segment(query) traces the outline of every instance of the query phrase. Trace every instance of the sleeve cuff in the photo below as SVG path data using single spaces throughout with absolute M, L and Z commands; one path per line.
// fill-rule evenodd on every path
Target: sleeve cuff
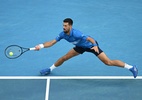
M 93 46 L 99 46 L 97 44 L 93 44 Z

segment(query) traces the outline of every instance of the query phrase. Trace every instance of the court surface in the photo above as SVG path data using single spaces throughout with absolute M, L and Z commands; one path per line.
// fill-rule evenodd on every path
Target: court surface
M 64 40 L 62 40 L 54 46 L 50 48 L 42 50 L 38 52 L 32 51 L 26 53 L 19 58 L 12 60 L 6 58 L 4 54 L 5 48 L 9 45 L 16 44 L 25 47 L 32 47 L 40 43 L 54 39 L 62 30 L 62 19 L 69 17 L 74 20 L 74 24 L 73 28 L 77 29 L 81 31 L 85 34 L 89 35 L 93 37 L 98 41 L 100 46 L 105 53 L 112 59 L 119 59 L 130 64 L 138 66 L 140 76 L 142 75 L 141 70 L 142 72 L 142 52 L 141 54 L 142 48 L 141 49 L 142 41 L 142 0 L 88 0 L 70 0 L 72 1 L 66 0 L 0 0 L 0 76 L 40 76 L 39 71 L 44 68 L 49 67 L 59 58 L 75 46 L 70 44 Z M 99 61 L 97 57 L 89 53 L 85 53 L 77 57 L 73 58 L 66 62 L 59 68 L 53 71 L 53 73 L 49 76 L 129 76 L 133 75 L 126 69 L 124 69 L 113 67 L 108 67 Z
M 64 77 L 60 77 L 59 79 L 54 77 L 50 78 L 36 78 L 30 79 L 28 76 L 27 79 L 22 77 L 9 78 L 9 80 L 6 76 L 6 79 L 0 79 L 0 98 L 3 100 L 50 100 L 97 100 L 124 100 L 141 100 L 142 96 L 141 94 L 142 90 L 142 80 L 140 79 L 133 79 L 129 77 L 130 78 L 127 77 L 126 79 L 120 78 L 113 79 L 106 77 L 105 78 L 107 79 L 99 78 L 101 79 L 93 78 L 87 78 L 87 77 L 84 79 L 80 77 L 81 78 L 74 78 L 68 77 L 70 78 Z
M 57 98 L 60 100 L 141 100 L 142 96 L 141 94 L 142 90 L 142 80 L 128 80 L 130 79 L 122 80 L 108 80 L 102 79 L 104 80 L 99 79 L 93 80 L 92 79 L 88 80 L 89 79 L 83 80 L 69 80 L 63 79 L 65 80 L 51 80 L 49 100 L 57 100 Z
M 0 96 L 1 100 L 45 100 L 46 88 L 46 80 L 42 79 L 44 80 L 32 79 L 0 79 Z

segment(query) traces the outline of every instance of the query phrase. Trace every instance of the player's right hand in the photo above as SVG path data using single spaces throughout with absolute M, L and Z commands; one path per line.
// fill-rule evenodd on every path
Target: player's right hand
M 38 51 L 42 48 L 38 45 L 36 47 L 35 45 L 35 50 Z
M 40 44 L 36 46 L 35 45 L 35 50 L 39 50 L 43 48 L 44 48 L 44 44 Z

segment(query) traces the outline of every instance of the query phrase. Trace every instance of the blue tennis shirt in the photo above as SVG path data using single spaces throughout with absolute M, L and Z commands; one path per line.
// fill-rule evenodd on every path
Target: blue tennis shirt
M 85 35 L 81 32 L 78 30 L 72 28 L 69 35 L 68 36 L 65 32 L 64 34 L 64 31 L 62 32 L 55 38 L 57 42 L 61 40 L 62 39 L 64 39 L 73 44 L 76 46 L 84 48 L 90 48 L 94 46 L 95 45 L 90 42 L 86 40 L 88 39 L 87 38 L 90 36 Z

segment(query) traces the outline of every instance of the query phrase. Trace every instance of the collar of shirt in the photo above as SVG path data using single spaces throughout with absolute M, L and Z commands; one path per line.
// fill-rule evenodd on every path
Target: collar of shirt
M 70 31 L 69 37 L 70 36 L 72 36 L 73 32 L 73 27 Z

